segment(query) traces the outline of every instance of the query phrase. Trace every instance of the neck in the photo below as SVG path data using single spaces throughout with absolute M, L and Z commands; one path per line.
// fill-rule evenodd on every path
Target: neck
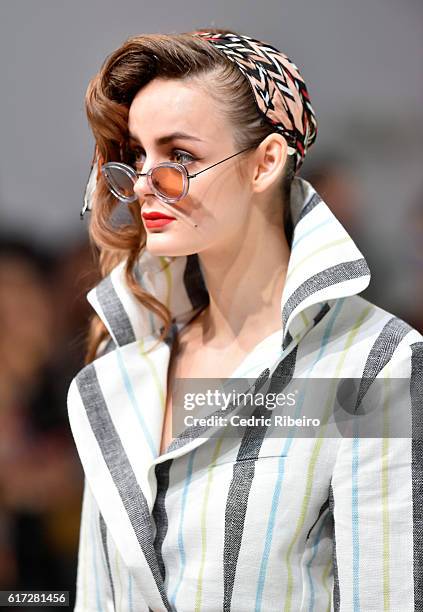
M 228 241 L 227 245 L 198 253 L 210 299 L 210 305 L 203 310 L 198 319 L 203 331 L 203 339 L 217 348 L 223 348 L 246 338 L 263 338 L 281 329 L 281 300 L 285 282 L 290 254 L 290 249 L 282 226 L 270 224 L 268 220 L 263 222 L 262 228 L 249 225 L 254 231 L 240 233 L 237 239 Z

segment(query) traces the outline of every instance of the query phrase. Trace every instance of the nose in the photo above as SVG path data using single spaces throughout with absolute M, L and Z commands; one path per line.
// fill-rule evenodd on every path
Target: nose
M 146 195 L 153 195 L 150 187 L 149 178 L 144 171 L 142 176 L 138 176 L 136 181 L 135 181 L 133 189 L 138 198 L 144 199 Z

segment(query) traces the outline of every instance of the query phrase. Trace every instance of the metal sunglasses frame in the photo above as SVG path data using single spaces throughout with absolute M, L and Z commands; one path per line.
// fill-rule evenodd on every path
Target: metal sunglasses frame
M 182 164 L 175 162 L 163 162 L 156 165 L 149 169 L 147 173 L 138 172 L 131 166 L 122 162 L 108 162 L 102 165 L 101 171 L 106 180 L 110 191 L 121 201 L 127 203 L 131 203 L 137 200 L 138 196 L 134 193 L 132 197 L 123 197 L 113 186 L 107 175 L 107 170 L 118 169 L 124 172 L 135 184 L 140 176 L 146 176 L 150 188 L 159 199 L 165 203 L 170 204 L 177 202 L 186 196 L 189 190 L 189 180 L 210 169 L 248 150 L 256 148 L 257 144 L 246 148 L 220 161 L 215 163 L 208 167 L 193 174 L 189 174 L 187 168 Z M 181 195 L 173 198 L 162 194 L 155 186 L 152 177 L 153 173 L 157 168 L 166 167 L 174 168 L 181 172 L 183 179 L 183 190 Z

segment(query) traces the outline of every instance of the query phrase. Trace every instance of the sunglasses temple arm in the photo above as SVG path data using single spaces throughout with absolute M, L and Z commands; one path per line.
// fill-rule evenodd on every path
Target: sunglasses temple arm
M 188 178 L 194 178 L 203 172 L 214 167 L 219 164 L 232 158 L 233 157 L 250 149 L 254 147 L 248 147 L 218 162 L 202 170 L 191 175 L 188 175 Z

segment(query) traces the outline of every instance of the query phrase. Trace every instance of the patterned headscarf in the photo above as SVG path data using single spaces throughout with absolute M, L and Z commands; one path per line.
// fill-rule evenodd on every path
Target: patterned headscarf
M 247 79 L 251 86 L 259 112 L 274 128 L 284 136 L 288 143 L 288 155 L 296 155 L 296 173 L 301 166 L 308 149 L 316 139 L 317 131 L 317 122 L 304 80 L 301 76 L 297 67 L 287 56 L 268 43 L 259 41 L 248 36 L 234 33 L 216 33 L 204 31 L 193 31 L 192 35 L 201 37 L 209 42 L 235 64 Z
M 317 122 L 305 83 L 296 65 L 284 54 L 268 43 L 257 40 L 245 35 L 233 33 L 220 33 L 198 30 L 189 34 L 200 37 L 209 42 L 235 64 L 247 79 L 251 87 L 257 107 L 262 117 L 284 136 L 288 144 L 288 155 L 295 155 L 295 173 L 299 170 L 309 147 L 314 143 L 317 133 Z M 96 146 L 84 197 L 84 205 L 81 211 L 81 219 L 86 210 L 91 210 L 92 199 L 100 172 L 100 161 Z

